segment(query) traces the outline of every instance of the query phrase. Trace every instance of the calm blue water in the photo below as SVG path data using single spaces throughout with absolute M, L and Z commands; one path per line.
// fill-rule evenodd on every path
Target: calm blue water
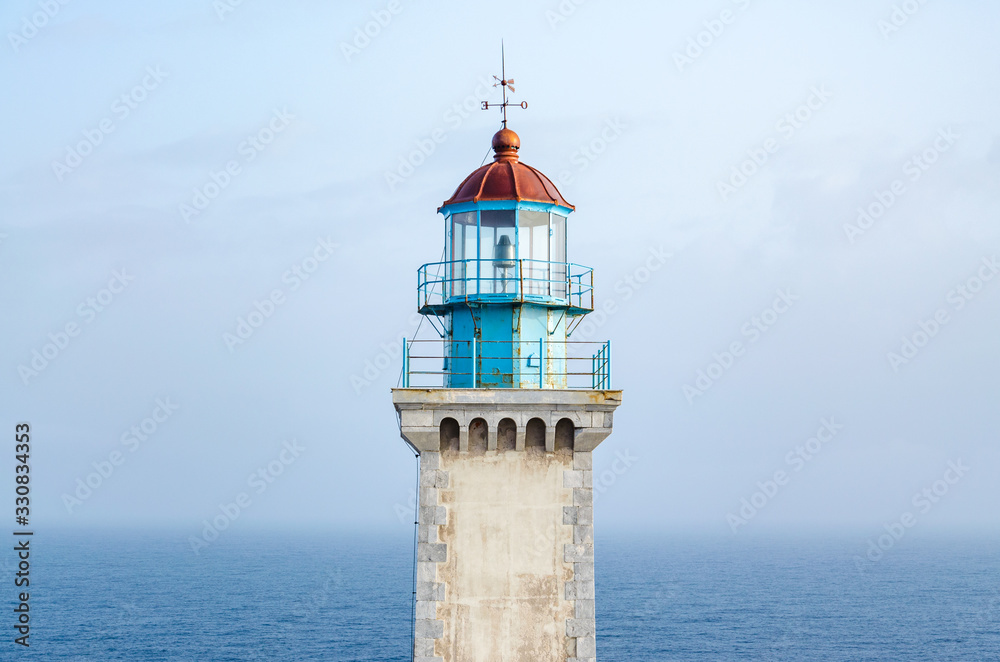
M 391 538 L 301 535 L 251 535 L 229 532 L 199 556 L 192 554 L 183 534 L 39 534 L 32 543 L 32 648 L 26 651 L 10 644 L 12 585 L 4 578 L 1 660 L 309 660 L 390 662 L 409 660 L 411 544 L 406 534 Z M 864 541 L 853 538 L 836 541 L 769 541 L 684 538 L 672 539 L 598 539 L 598 604 L 599 654 L 602 662 L 759 660 L 763 661 L 1000 660 L 1000 557 L 997 544 L 984 541 L 905 541 L 860 573 L 852 557 L 865 551 Z M 10 575 L 10 551 L 3 555 L 3 575 Z

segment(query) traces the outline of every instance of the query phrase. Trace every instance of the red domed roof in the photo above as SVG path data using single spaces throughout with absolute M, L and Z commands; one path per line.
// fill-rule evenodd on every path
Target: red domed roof
M 556 204 L 571 209 L 576 209 L 564 199 L 550 179 L 538 170 L 519 161 L 517 152 L 520 146 L 520 140 L 516 133 L 509 129 L 503 128 L 493 136 L 492 146 L 495 152 L 494 161 L 474 171 L 460 184 L 451 198 L 444 202 L 442 207 L 462 202 L 499 201 L 526 201 Z

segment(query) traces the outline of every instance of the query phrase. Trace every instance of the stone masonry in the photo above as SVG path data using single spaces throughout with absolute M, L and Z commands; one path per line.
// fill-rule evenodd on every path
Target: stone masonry
M 402 436 L 420 455 L 415 644 L 416 662 L 596 662 L 592 450 L 611 433 L 614 410 L 621 402 L 621 391 L 495 389 L 394 389 L 393 399 L 400 416 Z

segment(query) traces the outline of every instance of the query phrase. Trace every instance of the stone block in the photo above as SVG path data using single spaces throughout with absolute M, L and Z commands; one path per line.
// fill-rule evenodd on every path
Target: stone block
M 423 506 L 433 506 L 438 505 L 438 489 L 433 487 L 421 487 L 419 490 L 419 503 Z
M 594 583 L 591 581 L 574 581 L 565 583 L 565 600 L 591 599 L 595 599 Z
M 448 484 L 448 473 L 444 471 L 427 469 L 420 472 L 420 487 L 443 488 L 447 488 Z
M 563 488 L 580 488 L 584 487 L 583 480 L 583 476 L 584 472 L 580 471 L 572 470 L 563 472 Z
M 441 638 L 444 633 L 444 621 L 440 620 L 424 619 L 418 619 L 415 623 L 415 638 L 425 638 L 434 639 Z
M 417 659 L 426 658 L 434 658 L 435 649 L 435 640 L 430 638 L 416 638 L 414 644 L 414 654 Z
M 419 510 L 419 523 L 422 525 L 447 525 L 447 508 L 443 506 L 421 506 Z
M 428 524 L 420 524 L 418 527 L 418 543 L 434 543 L 439 542 L 438 537 L 438 525 Z
M 443 601 L 445 598 L 445 584 L 436 582 L 417 582 L 416 597 L 417 601 Z
M 594 529 L 593 525 L 574 525 L 574 544 L 579 545 L 588 544 L 592 545 L 594 541 Z
M 563 506 L 563 525 L 576 525 L 578 520 L 578 515 L 580 508 L 575 507 Z
M 436 470 L 440 469 L 440 453 L 436 452 L 424 452 L 420 454 L 420 464 L 421 470 Z
M 413 427 L 406 424 L 406 417 L 404 417 L 401 429 L 401 436 L 409 442 L 413 448 L 420 453 L 429 452 L 437 452 L 440 442 L 440 432 L 439 428 L 434 426 L 428 427 Z
M 407 410 L 406 420 L 407 426 L 418 427 L 435 427 L 434 416 L 434 412 L 431 410 Z
M 577 638 L 596 635 L 596 631 L 594 619 L 567 619 L 566 624 L 566 636 Z M 578 656 L 580 653 L 578 641 Z
M 596 637 L 592 635 L 577 638 L 577 654 L 578 658 L 589 659 L 596 659 Z
M 593 468 L 592 452 L 574 452 L 574 469 L 591 471 Z
M 415 613 L 416 619 L 421 620 L 432 620 L 437 618 L 437 607 L 438 603 L 434 601 L 417 601 Z M 433 650 L 432 648 L 429 654 L 433 654 Z
M 436 581 L 437 577 L 437 564 L 434 562 L 417 562 L 417 582 L 428 582 L 432 583 Z
M 574 440 L 574 449 L 582 452 L 594 450 L 603 440 L 609 436 L 611 432 L 611 428 L 598 428 L 583 428 L 577 431 Z
M 594 549 L 593 544 L 566 544 L 564 547 L 564 561 L 569 563 L 582 562 L 592 562 L 594 559 Z
M 574 506 L 580 507 L 593 508 L 593 490 L 589 488 L 577 488 L 573 490 Z
M 443 543 L 418 543 L 417 558 L 418 562 L 435 562 L 437 563 L 446 562 L 447 558 L 447 545 Z
M 589 581 L 593 582 L 595 578 L 594 566 L 593 562 L 579 562 L 574 564 L 574 580 L 579 581 Z
M 575 611 L 574 616 L 579 619 L 596 619 L 596 601 L 587 599 L 577 599 L 574 606 Z

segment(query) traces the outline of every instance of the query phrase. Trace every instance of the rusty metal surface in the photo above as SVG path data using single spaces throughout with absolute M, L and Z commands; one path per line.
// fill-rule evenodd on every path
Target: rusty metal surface
M 509 129 L 502 129 L 493 136 L 494 161 L 474 171 L 458 186 L 452 197 L 443 203 L 442 207 L 463 202 L 495 201 L 500 200 L 525 201 L 557 204 L 572 210 L 576 208 L 565 200 L 553 182 L 545 175 L 536 169 L 519 161 L 518 153 L 520 141 L 516 133 Z

